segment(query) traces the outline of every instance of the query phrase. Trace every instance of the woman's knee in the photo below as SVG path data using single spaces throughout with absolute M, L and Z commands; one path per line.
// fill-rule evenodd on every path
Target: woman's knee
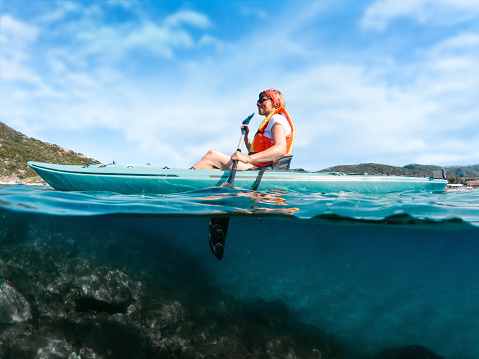
M 207 159 L 212 160 L 220 158 L 222 154 L 221 152 L 215 149 L 211 149 L 205 154 L 204 158 Z

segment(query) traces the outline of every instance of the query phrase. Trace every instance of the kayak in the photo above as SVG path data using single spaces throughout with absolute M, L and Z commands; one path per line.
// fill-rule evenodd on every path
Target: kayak
M 84 166 L 53 164 L 29 161 L 28 165 L 38 173 L 43 180 L 56 190 L 67 191 L 107 191 L 125 194 L 165 194 L 192 191 L 219 186 L 227 181 L 230 171 L 226 170 L 203 170 L 162 168 L 145 165 L 93 164 Z M 355 175 L 332 172 L 312 172 L 300 170 L 247 170 L 236 172 L 234 184 L 238 188 L 249 190 L 256 187 L 258 191 L 276 190 L 299 193 L 335 193 L 346 191 L 369 194 L 377 194 L 407 191 L 411 190 L 434 191 L 444 191 L 447 184 L 444 173 L 438 178 L 377 175 Z

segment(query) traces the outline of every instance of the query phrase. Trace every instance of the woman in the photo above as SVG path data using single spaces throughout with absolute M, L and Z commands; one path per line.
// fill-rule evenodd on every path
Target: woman
M 247 155 L 237 151 L 231 156 L 214 149 L 210 150 L 204 157 L 191 168 L 194 169 L 222 169 L 227 170 L 231 169 L 234 160 L 238 161 L 237 170 L 244 170 L 265 166 L 270 164 L 283 155 L 291 153 L 294 140 L 295 132 L 294 124 L 286 110 L 284 98 L 281 92 L 277 90 L 272 89 L 260 92 L 257 104 L 258 110 L 258 114 L 266 117 L 259 127 L 252 142 L 248 139 L 249 127 L 246 125 L 241 128 L 246 130 L 244 141 L 247 149 L 249 149 L 249 154 Z

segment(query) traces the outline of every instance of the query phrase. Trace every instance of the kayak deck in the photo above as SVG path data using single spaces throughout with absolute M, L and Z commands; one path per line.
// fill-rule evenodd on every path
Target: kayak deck
M 140 194 L 144 193 L 161 194 L 184 192 L 218 186 L 225 182 L 228 178 L 230 171 L 220 170 L 206 170 L 172 169 L 141 165 L 134 165 L 130 166 L 114 164 L 106 165 L 90 165 L 84 166 L 51 164 L 29 161 L 28 165 L 38 173 L 44 181 L 57 190 L 68 191 L 107 191 L 125 194 Z M 256 170 L 236 171 L 235 182 L 235 187 L 246 189 L 251 189 L 263 171 L 258 191 L 278 190 L 302 193 L 334 193 L 342 191 L 349 191 L 363 193 L 387 193 L 411 190 L 441 191 L 445 189 L 447 180 L 419 177 L 368 175 L 347 175 L 343 173 L 311 172 L 294 170 L 278 171 L 268 170 L 264 171 Z

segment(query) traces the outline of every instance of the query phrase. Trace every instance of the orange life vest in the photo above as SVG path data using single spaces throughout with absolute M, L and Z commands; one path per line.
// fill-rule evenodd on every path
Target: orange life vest
M 284 114 L 291 128 L 291 133 L 286 136 L 286 154 L 291 154 L 295 135 L 295 129 L 294 124 L 290 116 L 284 107 L 280 107 L 267 116 L 264 120 L 259 127 L 257 132 L 255 135 L 250 148 L 250 153 L 254 153 L 263 151 L 273 146 L 274 145 L 274 141 L 264 135 L 264 131 L 273 115 L 278 114 Z M 251 163 L 259 168 L 260 167 L 268 165 L 275 161 L 270 161 L 266 162 Z

